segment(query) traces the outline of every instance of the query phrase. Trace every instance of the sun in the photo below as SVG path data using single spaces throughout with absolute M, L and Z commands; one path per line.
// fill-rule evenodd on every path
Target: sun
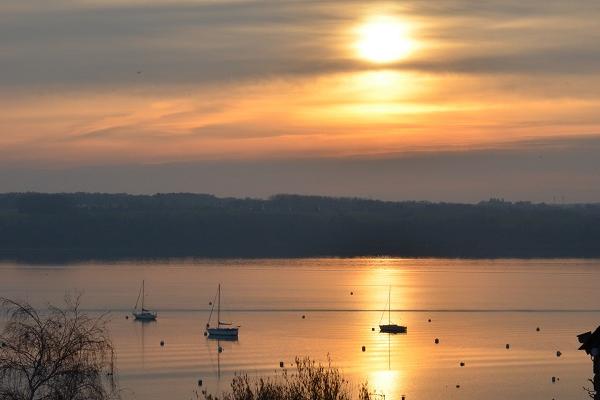
M 370 20 L 358 28 L 358 38 L 356 44 L 356 48 L 359 56 L 364 59 L 371 62 L 382 64 L 395 62 L 404 58 L 411 52 L 414 46 L 409 34 L 407 25 L 391 17 L 379 17 Z

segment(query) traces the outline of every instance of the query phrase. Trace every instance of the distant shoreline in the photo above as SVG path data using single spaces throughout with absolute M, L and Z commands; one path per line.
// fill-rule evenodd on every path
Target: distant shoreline
M 380 257 L 470 259 L 537 259 L 600 258 L 600 204 L 553 205 L 522 202 L 514 203 L 496 199 L 475 204 L 415 202 L 388 202 L 362 199 L 288 195 L 278 195 L 266 200 L 252 199 L 219 198 L 211 195 L 184 194 L 135 195 L 74 193 L 68 194 L 13 193 L 0 195 L 0 260 L 22 262 L 66 262 L 188 259 L 333 258 Z
M 0 256 L 0 264 L 56 265 L 96 264 L 105 263 L 110 264 L 129 263 L 152 264 L 161 263 L 168 264 L 195 263 L 209 261 L 217 262 L 250 261 L 268 260 L 272 261 L 289 260 L 308 260 L 312 259 L 333 260 L 358 260 L 362 259 L 369 260 L 380 259 L 423 260 L 474 261 L 506 261 L 511 260 L 534 261 L 565 261 L 574 260 L 583 262 L 600 260 L 600 256 L 590 257 L 464 257 L 439 257 L 421 256 L 415 257 L 380 255 L 332 256 L 298 256 L 290 257 L 282 256 L 276 257 L 266 256 L 244 257 L 229 257 L 225 256 L 219 257 L 187 256 L 157 257 L 145 256 L 132 256 L 116 257 L 96 256 L 89 254 L 82 254 L 76 255 L 70 254 L 44 253 L 38 254 L 10 252 L 3 252 Z

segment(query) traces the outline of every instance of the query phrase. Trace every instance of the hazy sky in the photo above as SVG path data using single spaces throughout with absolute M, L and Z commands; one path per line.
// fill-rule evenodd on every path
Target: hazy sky
M 287 192 L 402 199 L 474 201 L 490 196 L 541 201 L 600 201 L 600 1 L 505 0 L 489 1 L 445 0 L 382 2 L 374 1 L 78 0 L 2 0 L 0 8 L 0 191 L 30 190 L 61 191 L 78 190 L 144 192 L 175 191 L 209 192 L 221 195 L 258 196 Z

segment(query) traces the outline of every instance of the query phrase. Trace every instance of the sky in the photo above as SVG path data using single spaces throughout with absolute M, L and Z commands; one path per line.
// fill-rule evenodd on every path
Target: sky
M 549 202 L 600 202 L 600 3 L 596 0 L 555 1 L 543 0 L 334 1 L 238 0 L 3 0 L 0 4 L 0 191 L 196 192 L 239 197 L 266 197 L 276 192 L 376 198 L 389 200 L 476 201 L 492 197 Z

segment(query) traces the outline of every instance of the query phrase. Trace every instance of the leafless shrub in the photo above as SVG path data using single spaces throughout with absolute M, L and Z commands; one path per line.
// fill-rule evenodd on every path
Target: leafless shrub
M 593 399 L 597 399 L 598 397 L 598 395 L 594 389 L 592 388 L 584 387 L 583 386 L 583 390 L 588 393 L 589 398 Z M 594 381 L 593 379 L 589 379 L 589 381 L 592 385 L 593 388 L 594 383 Z
M 27 303 L 1 298 L 0 302 L 5 312 L 6 324 L 0 337 L 0 400 L 104 400 L 118 397 L 114 375 L 114 353 L 112 344 L 108 336 L 105 317 L 91 318 L 79 311 L 80 297 L 72 297 L 66 296 L 64 309 L 50 305 L 48 312 L 40 313 Z
M 296 358 L 294 371 L 290 373 L 285 369 L 272 378 L 262 378 L 252 381 L 245 374 L 235 376 L 231 384 L 231 391 L 224 393 L 220 397 L 204 393 L 205 400 L 352 400 L 352 392 L 350 384 L 343 376 L 339 369 L 332 367 L 330 359 L 325 365 L 306 358 Z M 358 400 L 372 400 L 374 396 L 369 391 L 367 385 L 363 383 L 358 394 Z

